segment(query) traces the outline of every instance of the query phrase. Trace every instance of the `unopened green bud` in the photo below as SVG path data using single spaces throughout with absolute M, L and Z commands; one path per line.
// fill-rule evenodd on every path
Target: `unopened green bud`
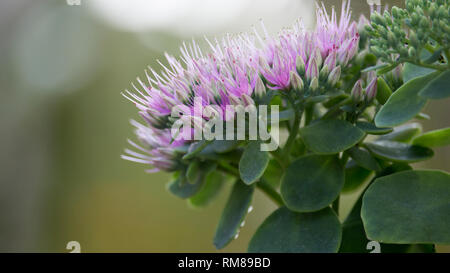
M 415 11 L 418 15 L 422 16 L 424 13 L 423 9 L 419 6 L 418 5 L 415 9 Z
M 399 83 L 403 80 L 402 77 L 403 69 L 403 65 L 399 64 L 401 65 L 399 65 L 395 68 L 392 71 L 392 75 L 395 82 Z
M 298 92 L 302 92 L 303 90 L 304 85 L 303 81 L 300 77 L 295 71 L 291 71 L 290 74 L 290 82 L 291 88 Z
M 395 6 L 394 6 L 391 11 L 392 12 L 392 16 L 395 18 L 399 18 L 400 17 L 399 8 Z
M 386 26 L 385 25 L 386 23 L 383 17 L 377 12 L 373 12 L 370 17 L 371 21 L 378 25 Z
M 244 93 L 244 94 L 241 95 L 241 100 L 243 101 L 244 105 L 244 106 L 255 105 L 255 103 L 251 97 Z
M 443 5 L 439 7 L 438 12 L 438 16 L 441 18 L 446 18 L 448 15 L 448 10 L 445 9 L 447 8 Z
M 415 57 L 416 55 L 416 51 L 414 47 L 410 47 L 408 51 L 408 55 L 411 57 Z
M 414 47 L 418 47 L 419 45 L 419 41 L 417 36 L 414 30 L 410 30 L 409 37 L 409 41 L 411 46 Z
M 318 88 L 319 84 L 317 77 L 315 77 L 311 80 L 309 88 L 313 91 L 314 91 Z
M 354 102 L 358 103 L 358 102 L 362 101 L 364 97 L 362 85 L 362 81 L 360 80 L 358 80 L 355 84 L 351 92 L 351 96 Z
M 399 27 L 395 26 L 392 28 L 395 36 L 397 37 L 401 37 L 402 35 L 403 33 L 404 35 L 403 29 L 402 31 Z
M 330 86 L 334 86 L 339 81 L 341 72 L 341 68 L 339 65 L 332 70 L 328 76 L 327 82 Z
M 388 42 L 391 47 L 395 47 L 397 43 L 397 39 L 395 35 L 392 31 L 389 30 L 388 32 L 387 39 L 388 37 Z
M 420 18 L 420 16 L 416 13 L 414 13 L 416 12 L 412 13 L 411 17 L 412 23 L 411 21 L 412 25 L 416 25 L 419 24 Z
M 414 5 L 411 0 L 409 1 L 407 1 L 406 4 L 406 9 L 410 12 L 412 12 L 414 9 Z
M 259 76 L 256 81 L 255 88 L 254 92 L 256 97 L 260 99 L 261 98 L 266 94 L 266 88 L 263 82 Z
M 423 29 L 428 29 L 430 26 L 429 22 L 426 17 L 422 17 L 420 21 L 420 27 L 425 28 Z
M 401 47 L 399 50 L 399 52 L 402 57 L 406 57 L 408 54 L 408 49 L 405 47 Z
M 366 88 L 366 98 L 367 102 L 371 102 L 376 96 L 377 92 L 377 77 L 373 78 L 371 82 L 370 82 Z
M 377 46 L 371 46 L 370 49 L 375 55 L 380 56 L 382 54 L 381 49 Z
M 390 25 L 392 24 L 392 20 L 391 16 L 388 11 L 385 11 L 383 15 L 383 17 L 387 24 Z
M 428 11 L 431 18 L 435 17 L 437 14 L 436 15 L 437 9 L 436 3 L 432 2 L 430 5 L 429 9 Z
M 324 65 L 320 71 L 319 74 L 319 80 L 322 81 L 326 79 L 327 79 L 328 73 L 329 75 L 329 70 L 327 65 Z
M 323 61 L 321 53 L 319 49 L 318 48 L 315 52 L 315 60 L 318 67 L 320 67 L 321 66 Z
M 299 54 L 296 59 L 296 69 L 298 73 L 298 74 L 303 76 L 305 73 L 305 64 L 303 59 Z

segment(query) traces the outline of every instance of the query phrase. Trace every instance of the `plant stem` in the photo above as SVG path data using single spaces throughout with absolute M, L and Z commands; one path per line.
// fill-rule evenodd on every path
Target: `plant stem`
M 307 106 L 306 105 L 305 112 L 305 121 L 304 126 L 306 126 L 312 121 L 314 112 L 314 104 L 312 104 Z
M 326 119 L 331 117 L 336 112 L 343 111 L 339 108 L 344 105 L 348 104 L 352 102 L 352 98 L 350 97 L 349 97 L 345 99 L 336 104 L 329 109 L 321 118 L 322 119 Z
M 286 160 L 290 160 L 288 156 L 290 152 L 292 146 L 297 136 L 299 130 L 301 119 L 303 112 L 303 110 L 296 110 L 292 128 L 288 138 L 282 152 L 283 156 L 286 157 Z
M 284 203 L 279 193 L 273 188 L 272 188 L 268 182 L 262 179 L 260 181 L 256 183 L 257 188 L 258 188 L 263 192 L 273 201 L 278 205 L 280 206 L 284 206 Z M 238 169 L 225 162 L 220 162 L 218 166 L 218 169 L 226 173 L 234 176 L 239 179 L 240 178 L 239 171 Z
M 407 61 L 405 62 L 407 62 L 415 65 L 424 67 L 429 68 L 436 70 L 444 71 L 446 69 L 445 66 L 446 65 L 439 65 L 429 64 L 421 62 Z
M 339 216 L 340 199 L 340 194 L 332 204 L 332 207 L 334 211 L 335 211 L 338 216 Z
M 286 168 L 285 163 L 284 161 L 282 152 L 280 148 L 278 148 L 274 151 L 271 151 L 270 153 L 277 161 L 284 170 Z
M 284 206 L 284 202 L 280 194 L 273 188 L 264 180 L 262 180 L 255 185 L 262 191 L 273 201 L 278 205 L 280 206 Z
M 219 162 L 218 169 L 219 169 L 238 178 L 240 177 L 238 169 L 225 162 Z

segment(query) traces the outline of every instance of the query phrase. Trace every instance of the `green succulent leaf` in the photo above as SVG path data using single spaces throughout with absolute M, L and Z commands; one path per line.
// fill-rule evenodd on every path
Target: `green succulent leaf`
M 415 65 L 410 63 L 406 63 L 403 68 L 403 79 L 405 83 L 416 78 L 420 77 L 425 76 L 432 73 L 433 72 L 435 72 L 435 70 L 428 68 L 420 66 Z
M 418 145 L 426 147 L 434 147 L 450 145 L 450 128 L 444 128 L 425 133 L 413 139 L 413 143 L 414 145 Z
M 431 99 L 441 99 L 446 98 L 450 96 L 450 70 L 447 70 L 432 80 L 420 91 L 419 95 L 426 98 Z
M 190 164 L 189 164 L 186 175 L 187 181 L 187 182 L 191 184 L 195 184 L 202 175 L 202 171 L 200 168 L 200 162 L 198 161 L 194 161 Z
M 362 199 L 360 197 L 352 209 L 349 215 L 344 222 L 342 226 L 342 240 L 341 245 L 339 251 L 341 253 L 367 253 L 371 251 L 367 244 L 371 241 L 367 237 L 364 228 L 362 220 L 360 215 L 361 211 Z M 408 252 L 411 247 L 411 244 L 380 244 L 380 253 L 403 253 Z
M 184 160 L 192 159 L 193 158 L 199 153 L 207 147 L 211 142 L 210 140 L 199 140 L 201 141 L 194 142 L 189 146 L 188 151 L 183 157 Z
M 271 214 L 262 224 L 258 229 L 252 238 L 249 245 L 248 251 L 252 253 L 265 253 L 269 252 L 286 253 L 333 253 L 338 251 L 342 234 L 340 222 L 332 209 L 328 208 L 315 212 L 309 213 L 301 213 L 293 212 L 285 207 L 281 207 Z
M 170 182 L 168 185 L 168 189 L 171 193 L 180 198 L 185 199 L 190 197 L 196 194 L 201 188 L 203 184 L 203 179 L 199 179 L 194 182 L 196 183 L 189 183 L 187 180 L 185 173 L 181 173 L 176 176 L 174 181 Z
M 421 90 L 426 86 L 428 82 L 436 76 L 438 72 L 430 74 L 412 79 L 404 84 L 395 92 L 392 95 L 382 107 L 375 117 L 375 124 L 379 127 L 391 127 L 406 122 L 418 114 L 425 105 L 427 101 L 426 99 L 418 95 Z
M 333 202 L 339 194 L 344 184 L 344 170 L 337 156 L 307 155 L 296 160 L 288 167 L 282 179 L 280 191 L 287 207 L 293 211 L 304 212 L 316 211 L 324 208 Z
M 416 119 L 423 120 L 430 120 L 431 118 L 428 114 L 422 113 L 418 113 L 415 117 Z
M 249 207 L 251 203 L 254 190 L 254 185 L 248 186 L 240 181 L 236 181 L 233 187 L 232 191 L 226 204 L 218 225 L 215 235 L 214 240 L 214 244 L 217 249 L 222 249 L 234 238 L 238 231 L 242 222 L 245 218 L 248 212 Z
M 373 171 L 367 169 L 359 166 L 354 160 L 350 160 L 347 164 L 345 170 L 345 182 L 343 187 L 342 192 L 346 193 L 348 192 L 352 192 L 358 189 L 359 188 L 366 182 L 373 172 Z
M 388 63 L 384 63 L 380 64 L 372 66 L 367 67 L 364 69 L 360 71 L 363 73 L 368 72 L 384 68 L 390 65 L 386 64 Z
M 204 184 L 198 193 L 188 199 L 189 204 L 194 207 L 204 207 L 208 205 L 217 195 L 220 191 L 224 183 L 224 175 L 219 172 L 213 171 L 206 176 Z
M 393 131 L 393 128 L 386 127 L 382 128 L 376 126 L 375 124 L 367 122 L 361 121 L 357 122 L 356 121 L 356 126 L 368 134 L 377 135 L 383 135 L 389 133 Z
M 392 94 L 392 90 L 383 78 L 384 77 L 378 77 L 377 82 L 377 91 L 376 98 L 380 104 L 385 104 L 386 102 Z
M 380 166 L 377 161 L 371 154 L 370 152 L 363 148 L 355 147 L 353 147 L 348 150 L 349 154 L 354 161 L 359 165 L 369 170 L 379 171 L 381 170 Z
M 318 154 L 335 154 L 347 149 L 361 141 L 365 134 L 362 130 L 348 122 L 343 120 L 331 119 L 324 120 L 320 120 L 306 127 L 300 129 L 300 134 L 306 146 L 314 152 Z
M 379 178 L 369 187 L 364 195 L 361 214 L 367 236 L 373 240 L 389 243 L 419 243 L 450 244 L 450 174 L 441 171 L 423 170 L 416 170 L 397 173 Z
M 425 147 L 398 142 L 392 141 L 378 141 L 367 143 L 365 144 L 368 149 L 376 156 L 382 159 L 390 161 L 399 162 L 416 162 L 426 160 L 432 157 L 435 153 L 430 149 Z
M 379 137 L 377 140 L 387 140 L 401 142 L 409 143 L 414 137 L 418 135 L 422 132 L 422 128 L 421 124 L 417 123 L 409 123 L 394 128 L 394 130 L 390 133 Z
M 269 155 L 267 151 L 261 151 L 260 146 L 262 142 L 256 141 L 250 141 L 244 151 L 239 163 L 239 170 L 240 176 L 243 182 L 249 185 L 259 180 L 264 173 L 265 170 L 268 165 L 270 159 Z
M 379 75 L 379 76 L 387 73 L 388 72 L 389 72 L 394 69 L 399 65 L 396 64 L 390 64 L 392 65 L 388 65 L 384 67 L 379 68 L 377 71 L 377 75 Z
M 275 188 L 278 188 L 280 184 L 282 175 L 283 175 L 283 169 L 280 165 L 275 159 L 271 159 L 264 173 L 263 177 L 266 182 L 270 185 Z

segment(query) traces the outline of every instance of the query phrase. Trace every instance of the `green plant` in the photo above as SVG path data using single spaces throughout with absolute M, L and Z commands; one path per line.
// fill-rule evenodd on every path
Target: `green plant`
M 169 81 L 158 77 L 151 81 L 161 93 L 154 93 L 143 84 L 148 94 L 141 98 L 133 97 L 148 125 L 138 126 L 138 135 L 146 147 L 134 146 L 151 156 L 130 152 L 125 158 L 153 165 L 163 170 L 174 172 L 174 178 L 168 187 L 169 191 L 196 206 L 208 204 L 228 178 L 235 178 L 233 188 L 219 223 L 214 240 L 216 248 L 223 248 L 235 237 L 249 209 L 255 188 L 262 190 L 280 207 L 259 226 L 249 245 L 249 252 L 366 252 L 367 243 L 372 240 L 382 243 L 382 251 L 404 252 L 415 248 L 421 251 L 434 251 L 434 244 L 450 244 L 450 174 L 437 170 L 416 170 L 409 164 L 430 159 L 434 154 L 432 148 L 450 144 L 450 127 L 423 133 L 420 124 L 409 121 L 428 117 L 421 112 L 427 101 L 450 97 L 449 26 L 450 5 L 447 0 L 426 1 L 408 0 L 405 9 L 393 8 L 382 15 L 374 12 L 368 25 L 361 19 L 359 24 L 350 21 L 348 6 L 344 2 L 341 23 L 329 18 L 324 9 L 318 10 L 318 27 L 312 34 L 299 27 L 281 34 L 278 40 L 265 37 L 262 48 L 256 50 L 248 36 L 226 41 L 224 46 L 213 46 L 213 55 L 205 58 L 195 47 L 183 53 L 186 69 L 172 58 L 167 59 L 174 70 L 163 74 Z M 167 111 L 178 101 L 191 110 L 195 96 L 207 97 L 207 104 L 219 106 L 209 111 L 225 119 L 219 112 L 226 103 L 241 106 L 278 106 L 280 127 L 288 134 L 282 146 L 270 151 L 259 148 L 268 141 L 258 137 L 253 139 L 178 141 L 166 135 L 168 128 L 189 114 L 174 119 Z M 338 218 L 340 194 L 357 189 L 363 192 L 345 221 L 341 223 Z M 213 121 L 212 116 L 203 114 L 187 120 L 197 128 L 199 120 Z M 251 138 L 250 129 L 244 128 L 244 135 Z M 230 120 L 234 124 L 238 119 L 234 114 Z M 249 123 L 249 116 L 244 116 L 245 123 Z M 216 123 L 213 127 L 216 133 L 219 128 Z

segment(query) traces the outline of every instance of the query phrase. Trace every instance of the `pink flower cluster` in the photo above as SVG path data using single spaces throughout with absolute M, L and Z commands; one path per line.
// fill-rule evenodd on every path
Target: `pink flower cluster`
M 251 34 L 228 35 L 220 40 L 207 41 L 210 47 L 209 53 L 204 53 L 194 41 L 191 45 L 182 44 L 180 60 L 166 54 L 167 64 L 159 74 L 150 68 L 150 72 L 146 72 L 148 84 L 138 79 L 140 89 L 133 84 L 136 93 L 127 91 L 124 95 L 138 107 L 140 116 L 145 120 L 145 126 L 134 121 L 137 136 L 142 145 L 129 141 L 140 153 L 128 150 L 122 158 L 152 165 L 155 170 L 173 170 L 176 166 L 177 147 L 184 145 L 183 141 L 172 142 L 170 132 L 170 117 L 172 109 L 179 104 L 193 107 L 194 98 L 202 98 L 202 105 L 215 105 L 225 111 L 226 105 L 243 105 L 254 104 L 254 98 L 263 96 L 267 89 L 301 93 L 307 90 L 315 91 L 320 85 L 334 86 L 339 80 L 342 68 L 347 66 L 358 50 L 359 36 L 356 23 L 351 21 L 350 3 L 343 1 L 340 20 L 333 8 L 330 17 L 323 5 L 317 8 L 317 22 L 315 31 L 307 31 L 299 21 L 292 28 L 284 30 L 275 38 L 270 37 L 262 24 L 263 34 L 259 34 L 256 30 Z

